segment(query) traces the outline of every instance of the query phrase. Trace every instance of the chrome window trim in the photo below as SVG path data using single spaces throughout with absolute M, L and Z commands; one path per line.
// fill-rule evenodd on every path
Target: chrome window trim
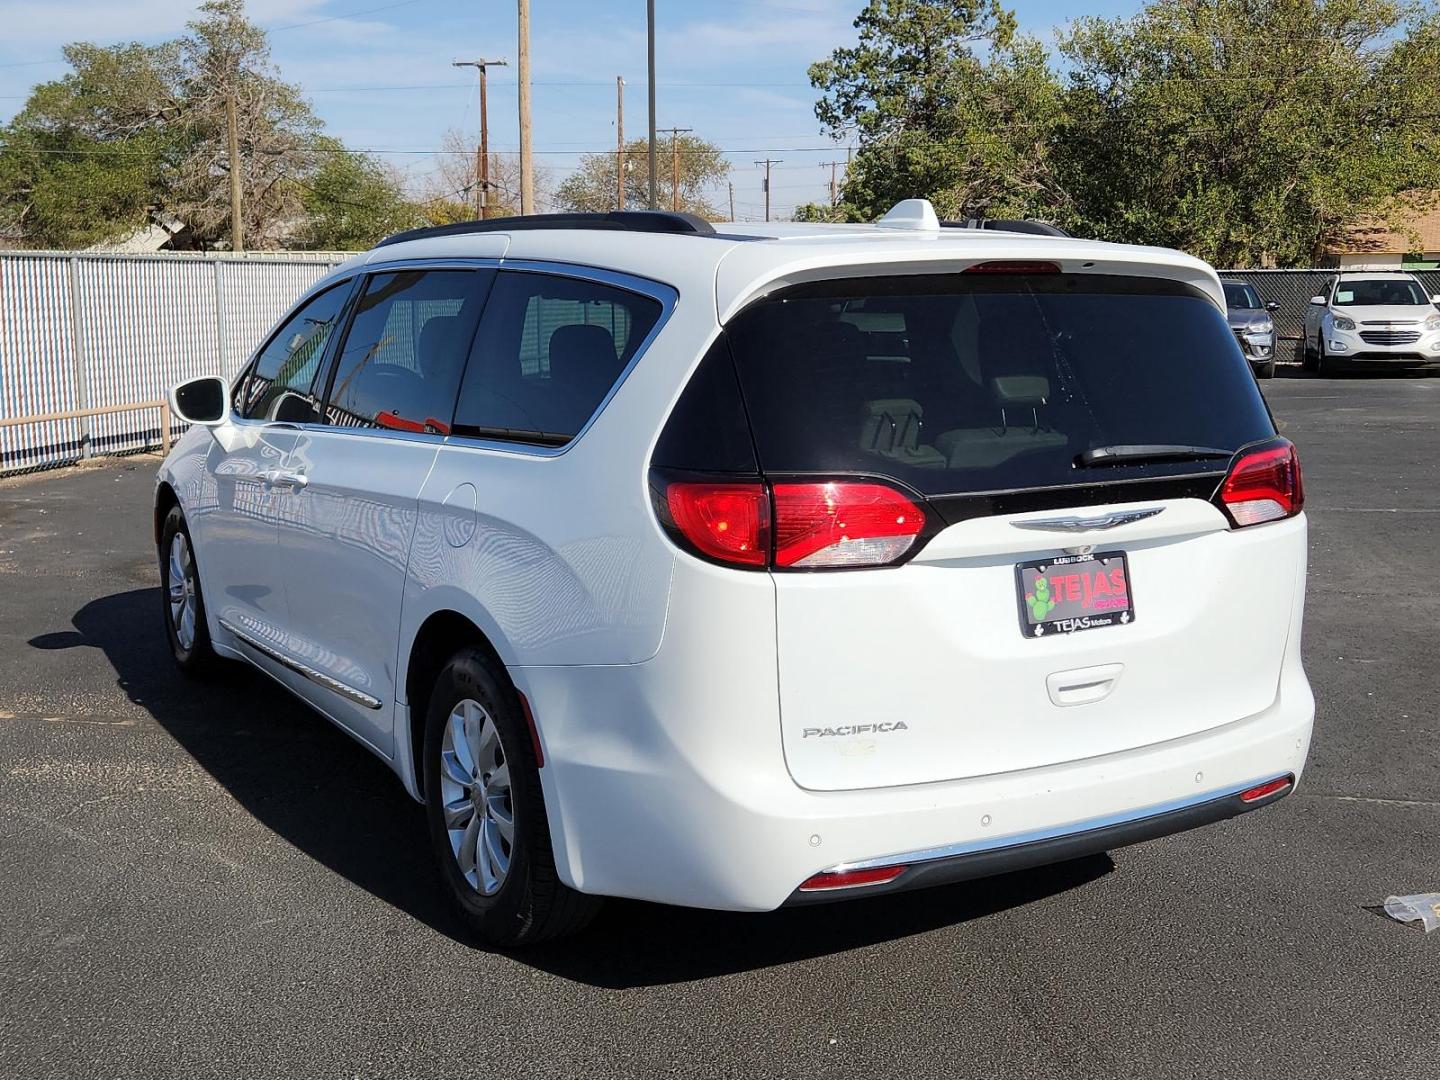
M 218 618 L 219 625 L 238 641 L 264 656 L 345 698 L 372 710 L 378 710 L 383 706 L 380 700 L 284 654 L 278 650 L 223 618 Z

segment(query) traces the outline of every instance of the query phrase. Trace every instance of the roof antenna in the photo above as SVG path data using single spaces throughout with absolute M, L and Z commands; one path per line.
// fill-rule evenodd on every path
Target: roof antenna
M 877 222 L 877 227 L 918 231 L 939 231 L 941 226 L 933 206 L 929 200 L 918 198 L 905 200 L 898 203 Z

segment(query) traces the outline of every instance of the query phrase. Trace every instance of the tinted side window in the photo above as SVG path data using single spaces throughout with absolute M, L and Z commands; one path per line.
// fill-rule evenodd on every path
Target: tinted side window
M 564 445 L 585 425 L 620 376 L 661 315 L 661 305 L 652 298 L 599 283 L 544 274 L 499 272 L 472 351 L 455 417 L 455 434 L 548 445 Z
M 753 475 L 759 471 L 751 438 L 750 430 L 726 337 L 722 335 L 716 339 L 683 391 L 658 440 L 652 458 L 653 466 L 691 471 Z
M 433 270 L 375 274 L 368 279 L 337 360 L 326 409 L 326 421 L 334 426 L 448 433 L 464 363 L 493 271 Z
M 313 421 L 317 417 L 316 400 L 311 390 L 326 346 L 352 284 L 347 281 L 318 294 L 296 311 L 274 335 L 257 357 L 239 395 L 237 410 L 244 418 L 299 422 Z

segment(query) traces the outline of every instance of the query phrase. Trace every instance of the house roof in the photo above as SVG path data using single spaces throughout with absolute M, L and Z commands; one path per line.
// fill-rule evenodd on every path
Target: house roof
M 1398 254 L 1440 252 L 1440 192 L 1431 192 L 1411 199 L 1409 208 L 1399 211 L 1390 222 L 1375 216 L 1361 217 L 1349 226 L 1345 235 L 1328 246 L 1327 253 L 1332 255 L 1377 253 Z

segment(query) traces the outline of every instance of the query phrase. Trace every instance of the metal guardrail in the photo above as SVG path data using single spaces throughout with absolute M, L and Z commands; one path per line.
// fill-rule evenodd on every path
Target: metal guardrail
M 157 409 L 160 415 L 160 433 L 159 444 L 163 453 L 168 453 L 172 444 L 171 425 L 171 414 L 168 400 L 163 399 L 152 401 L 136 402 L 84 409 L 55 412 L 10 418 L 0 417 L 0 429 L 70 420 L 87 419 L 91 417 Z

